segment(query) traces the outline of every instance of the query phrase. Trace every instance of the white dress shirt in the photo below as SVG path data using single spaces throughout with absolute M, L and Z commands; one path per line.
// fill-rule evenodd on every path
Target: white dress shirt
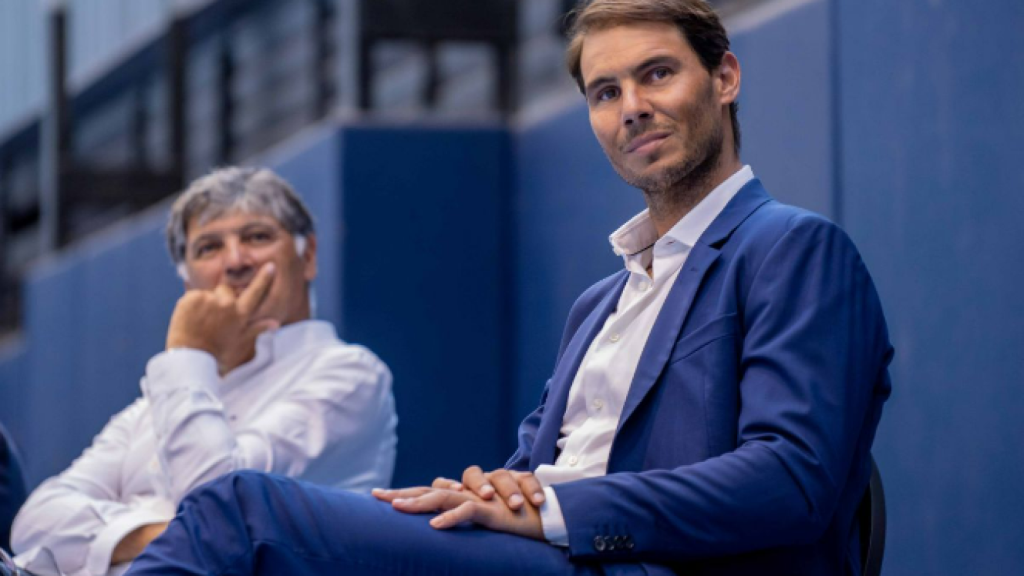
M 221 378 L 214 358 L 206 352 L 181 348 L 163 352 L 150 359 L 141 385 L 143 396 L 112 419 L 91 445 L 67 470 L 37 487 L 17 516 L 11 535 L 18 564 L 39 575 L 97 576 L 122 574 L 129 564 L 109 567 L 113 549 L 126 535 L 142 525 L 170 521 L 180 500 L 194 487 L 234 470 L 249 469 L 271 472 L 346 489 L 363 491 L 390 484 L 396 449 L 396 421 L 389 369 L 369 349 L 340 342 L 331 323 L 309 319 L 258 336 L 254 359 Z
M 605 475 L 615 432 L 639 361 L 649 335 L 668 295 L 693 246 L 737 192 L 754 177 L 751 168 L 746 165 L 716 188 L 660 238 L 647 210 L 635 216 L 609 237 L 616 254 L 622 256 L 630 275 L 618 303 L 591 344 L 572 382 L 558 442 L 559 455 L 554 465 L 540 465 L 534 473 L 544 487 L 546 499 L 540 510 L 545 537 L 553 544 L 568 545 L 568 534 L 552 484 Z

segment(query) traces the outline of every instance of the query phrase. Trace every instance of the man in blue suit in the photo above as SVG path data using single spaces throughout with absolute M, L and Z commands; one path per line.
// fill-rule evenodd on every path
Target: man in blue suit
M 736 104 L 741 71 L 716 14 L 701 0 L 594 0 L 582 6 L 573 28 L 567 61 L 586 98 L 595 135 L 620 176 L 643 192 L 648 207 L 610 237 L 626 268 L 587 289 L 570 312 L 556 366 L 538 408 L 521 424 L 518 450 L 503 470 L 466 469 L 460 482 L 438 478 L 433 486 L 376 492 L 377 501 L 256 474 L 236 474 L 191 494 L 167 532 L 140 557 L 129 574 L 594 574 L 839 575 L 859 573 L 856 509 L 869 481 L 869 450 L 890 385 L 886 370 L 892 354 L 879 300 L 865 266 L 847 236 L 824 218 L 774 201 L 740 159 Z

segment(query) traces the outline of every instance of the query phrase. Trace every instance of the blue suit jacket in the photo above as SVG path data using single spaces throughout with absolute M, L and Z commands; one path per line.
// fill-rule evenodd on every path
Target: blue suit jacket
M 12 445 L 8 440 L 4 428 L 0 425 L 0 545 L 9 551 L 10 530 L 14 517 L 26 498 L 26 489 L 16 454 Z
M 619 573 L 648 573 L 677 574 L 839 575 L 859 568 L 855 510 L 865 491 L 870 473 L 869 451 L 890 385 L 887 369 L 892 353 L 880 303 L 865 265 L 846 234 L 821 216 L 774 201 L 755 179 L 734 197 L 694 246 L 653 327 L 629 391 L 610 454 L 608 475 L 554 486 L 568 529 L 572 560 L 608 562 Z M 556 444 L 573 378 L 590 344 L 616 306 L 629 273 L 622 271 L 592 286 L 577 301 L 569 315 L 557 364 L 537 409 L 520 425 L 518 450 L 507 467 L 530 471 L 557 458 Z

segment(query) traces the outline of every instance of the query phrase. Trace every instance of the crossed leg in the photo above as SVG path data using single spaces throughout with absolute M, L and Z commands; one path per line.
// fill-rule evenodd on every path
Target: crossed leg
M 403 514 L 369 496 L 330 489 L 278 476 L 251 472 L 235 472 L 196 490 L 183 501 L 178 515 L 161 537 L 154 541 L 134 563 L 128 576 L 338 575 L 367 576 L 461 574 L 507 576 L 543 575 L 580 576 L 603 573 L 599 567 L 570 562 L 564 550 L 543 542 L 471 527 L 440 531 L 428 526 L 429 516 Z

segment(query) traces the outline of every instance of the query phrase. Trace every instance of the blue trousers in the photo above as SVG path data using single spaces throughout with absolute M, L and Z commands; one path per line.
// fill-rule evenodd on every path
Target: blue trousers
M 178 515 L 161 537 L 154 541 L 134 563 L 128 574 L 132 576 L 237 575 L 309 576 L 322 575 L 384 576 L 397 575 L 498 575 L 521 576 L 560 575 L 594 575 L 618 572 L 613 567 L 571 563 L 565 550 L 547 543 L 471 527 L 440 531 L 428 525 L 430 515 L 404 515 L 370 496 L 330 489 L 277 476 L 251 472 L 235 472 L 197 489 L 182 502 Z

